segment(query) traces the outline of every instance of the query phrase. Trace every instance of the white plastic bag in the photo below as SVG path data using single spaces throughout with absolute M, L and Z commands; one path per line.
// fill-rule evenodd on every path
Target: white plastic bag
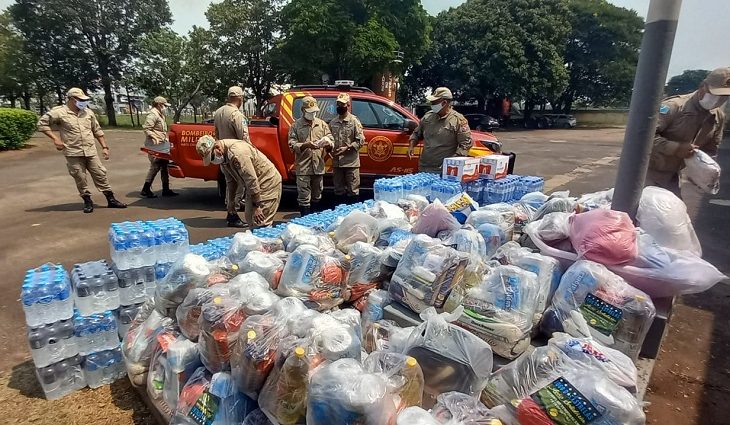
M 337 247 L 342 251 L 347 253 L 352 245 L 357 242 L 364 242 L 370 244 L 374 243 L 377 239 L 379 235 L 378 224 L 378 220 L 372 216 L 361 211 L 355 210 L 348 214 L 335 232 L 334 237 L 337 242 Z M 397 206 L 389 204 L 404 217 L 402 210 Z
M 674 249 L 691 251 L 698 256 L 702 256 L 702 249 L 687 212 L 686 206 L 681 199 L 668 190 L 653 186 L 647 186 L 643 191 L 637 214 L 638 226 L 651 235 L 661 246 Z
M 699 150 L 695 150 L 694 154 L 689 158 L 685 159 L 685 167 L 683 171 L 684 175 L 694 184 L 700 188 L 704 192 L 710 194 L 718 194 L 720 187 L 720 181 L 721 169 L 718 163 L 709 155 L 703 151 Z
M 570 222 L 569 220 L 573 213 L 559 212 L 555 212 L 553 213 L 546 214 L 544 218 L 540 220 L 537 229 L 537 231 L 543 241 L 554 241 L 567 239 L 570 234 Z

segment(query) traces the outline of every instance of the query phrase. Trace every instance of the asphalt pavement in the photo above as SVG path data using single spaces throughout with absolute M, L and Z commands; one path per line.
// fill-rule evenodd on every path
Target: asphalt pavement
M 181 194 L 176 198 L 141 199 L 138 195 L 149 163 L 139 149 L 144 137 L 140 131 L 108 130 L 107 137 L 113 158 L 106 162 L 112 186 L 119 199 L 131 205 L 125 210 L 105 209 L 103 195 L 94 193 L 97 209 L 93 214 L 82 214 L 80 200 L 63 158 L 42 135 L 34 137 L 29 148 L 14 152 L 0 152 L 0 181 L 4 186 L 0 196 L 0 268 L 3 276 L 0 288 L 6 295 L 0 299 L 0 399 L 13 401 L 14 406 L 43 406 L 28 362 L 29 356 L 25 334 L 24 318 L 19 300 L 20 285 L 25 270 L 47 262 L 61 263 L 68 267 L 75 263 L 109 257 L 107 230 L 110 223 L 128 220 L 147 220 L 173 216 L 182 220 L 190 230 L 191 244 L 232 234 L 232 230 L 224 227 L 225 212 L 214 182 L 172 179 L 173 189 Z M 650 423 L 715 424 L 730 423 L 721 413 L 730 403 L 730 345 L 730 326 L 724 314 L 730 300 L 730 286 L 719 285 L 708 293 L 685 298 L 676 310 L 648 392 Z M 497 133 L 506 150 L 518 153 L 515 173 L 546 177 L 546 190 L 571 190 L 574 195 L 613 187 L 623 139 L 623 128 L 596 129 L 503 131 Z M 707 203 L 696 224 L 707 258 L 726 273 L 730 273 L 730 177 L 725 175 L 721 192 Z M 106 419 L 83 418 L 59 401 L 52 405 L 71 423 L 106 423 L 113 418 L 118 423 L 148 423 L 138 400 L 118 384 L 107 390 L 89 391 L 83 394 L 86 400 L 110 408 Z M 285 196 L 277 221 L 292 217 L 296 208 L 290 196 Z M 730 170 L 730 147 L 726 144 L 721 150 L 722 165 Z M 36 423 L 58 423 L 42 417 Z M 159 179 L 153 187 L 159 194 Z M 678 413 L 683 419 L 676 423 Z

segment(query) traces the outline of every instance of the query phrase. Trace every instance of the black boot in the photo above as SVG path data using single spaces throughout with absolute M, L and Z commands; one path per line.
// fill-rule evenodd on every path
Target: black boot
M 350 205 L 360 202 L 359 197 L 359 195 L 355 195 L 349 196 L 349 195 L 345 197 L 345 202 Z
M 300 206 L 300 216 L 302 217 L 311 214 L 312 211 L 310 206 Z
M 169 181 L 163 181 L 163 187 L 162 196 L 165 197 L 174 197 L 179 195 L 180 194 L 175 192 L 170 189 Z
M 158 196 L 153 192 L 151 190 L 151 183 L 145 182 L 142 190 L 140 193 L 141 196 L 147 198 L 155 198 Z
M 117 200 L 114 196 L 113 192 L 111 191 L 105 191 L 104 194 L 107 199 L 108 203 L 108 208 L 113 208 L 122 209 L 127 208 L 127 205 Z
M 93 202 L 90 195 L 85 195 L 83 196 L 82 196 L 84 203 L 83 213 L 91 213 L 94 211 L 94 207 Z
M 228 213 L 226 218 L 227 224 L 228 227 L 243 228 L 247 227 L 247 226 L 240 218 L 237 213 Z

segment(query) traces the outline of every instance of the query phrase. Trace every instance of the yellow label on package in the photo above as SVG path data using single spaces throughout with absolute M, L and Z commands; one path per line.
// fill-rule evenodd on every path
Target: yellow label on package
M 466 222 L 467 217 L 474 211 L 478 210 L 478 204 L 466 193 L 462 193 L 455 196 L 446 201 L 444 205 L 449 212 L 462 224 Z

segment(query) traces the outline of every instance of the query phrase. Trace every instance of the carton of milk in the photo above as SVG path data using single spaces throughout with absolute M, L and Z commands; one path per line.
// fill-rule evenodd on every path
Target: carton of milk
M 462 183 L 474 181 L 479 178 L 480 158 L 464 157 L 452 157 L 443 159 L 442 176 L 444 180 L 460 182 Z
M 502 178 L 506 176 L 508 171 L 510 157 L 506 155 L 500 155 L 494 154 L 480 157 L 479 173 L 481 178 L 485 179 L 494 180 Z

